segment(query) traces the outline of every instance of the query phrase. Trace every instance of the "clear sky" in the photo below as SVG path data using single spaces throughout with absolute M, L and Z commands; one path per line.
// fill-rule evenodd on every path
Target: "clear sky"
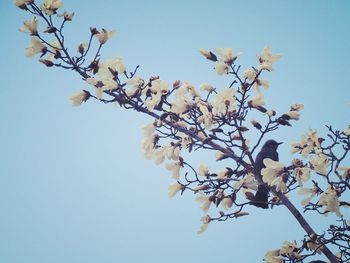
M 0 77 L 0 139 L 0 263 L 55 263 L 168 262 L 216 262 L 224 260 L 232 262 L 261 262 L 266 250 L 280 247 L 284 240 L 301 240 L 304 234 L 285 208 L 281 207 L 266 211 L 250 208 L 250 216 L 222 223 L 211 224 L 204 235 L 196 235 L 202 213 L 192 194 L 168 199 L 167 188 L 172 181 L 167 170 L 143 159 L 140 149 L 141 127 L 151 121 L 148 117 L 92 101 L 78 108 L 72 108 L 67 98 L 74 91 L 88 88 L 75 73 L 62 70 L 45 68 L 34 59 L 25 59 L 24 52 L 30 38 L 17 30 L 30 15 L 14 7 L 11 0 L 0 1 Z M 72 49 L 81 41 L 87 41 L 90 26 L 117 30 L 117 36 L 108 43 L 102 53 L 103 58 L 121 56 L 129 68 L 141 64 L 140 74 L 145 77 L 157 75 L 171 83 L 178 79 L 189 81 L 196 85 L 206 82 L 225 88 L 230 79 L 217 76 L 212 67 L 198 52 L 198 48 L 230 47 L 243 53 L 238 61 L 245 67 L 256 64 L 256 55 L 268 44 L 274 52 L 283 53 L 283 59 L 275 64 L 275 72 L 263 75 L 272 85 L 265 95 L 268 106 L 282 112 L 288 110 L 291 104 L 297 102 L 306 104 L 301 119 L 294 127 L 279 130 L 272 137 L 285 142 L 280 151 L 281 159 L 287 162 L 291 159 L 288 142 L 299 140 L 301 134 L 314 127 L 322 134 L 325 124 L 331 124 L 342 130 L 349 124 L 350 102 L 349 80 L 350 72 L 350 1 L 182 1 L 79 1 L 65 0 L 64 9 L 77 12 L 72 22 L 66 28 L 66 37 Z M 317 229 L 321 223 L 316 217 L 311 224 Z

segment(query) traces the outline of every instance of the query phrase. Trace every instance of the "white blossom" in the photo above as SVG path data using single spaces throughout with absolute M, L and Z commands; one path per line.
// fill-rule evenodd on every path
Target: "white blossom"
M 310 161 L 310 162 L 312 166 L 311 168 L 316 172 L 322 175 L 326 176 L 328 173 L 328 167 L 330 164 L 329 158 L 325 155 L 321 153 L 314 156 Z
M 216 96 L 212 104 L 213 106 L 213 114 L 217 115 L 220 114 L 226 114 L 226 112 L 232 112 L 236 109 L 235 90 L 230 88 L 228 88 L 221 90 Z
M 229 70 L 229 66 L 224 62 L 220 61 L 216 61 L 218 62 L 215 62 L 215 66 L 214 67 L 216 71 L 217 74 L 220 75 L 228 74 Z
M 344 180 L 348 180 L 350 177 L 350 166 L 339 166 L 337 169 L 337 171 L 341 171 L 343 172 L 342 179 Z
M 28 57 L 32 57 L 40 53 L 46 48 L 44 44 L 36 37 L 32 37 L 31 40 L 30 46 L 27 48 L 26 49 L 26 56 Z
M 107 30 L 103 28 L 102 31 L 97 33 L 96 36 L 98 39 L 101 45 L 105 44 L 109 39 L 115 35 L 115 31 L 107 31 Z
M 38 22 L 36 17 L 34 16 L 32 19 L 24 22 L 22 27 L 18 30 L 20 30 L 20 32 L 24 32 L 29 33 L 32 35 L 37 35 L 38 31 L 37 30 Z
M 209 174 L 209 170 L 207 165 L 205 164 L 201 164 L 198 169 L 198 174 L 201 176 L 207 176 Z
M 205 83 L 200 85 L 200 89 L 203 91 L 207 91 L 210 92 L 215 90 L 215 89 L 212 85 Z
M 249 68 L 243 72 L 243 76 L 249 80 L 249 81 L 253 81 L 256 77 L 257 76 L 257 72 L 252 68 Z
M 259 63 L 260 61 L 259 69 L 262 70 L 266 70 L 270 71 L 274 68 L 272 68 L 272 64 L 280 59 L 283 56 L 280 54 L 272 54 L 270 48 L 271 47 L 265 47 L 262 52 L 259 56 Z
M 35 1 L 33 0 L 15 0 L 14 2 L 17 7 L 24 9 L 27 7 L 25 6 L 31 3 Z
M 84 102 L 85 102 L 89 99 L 90 95 L 88 92 L 84 91 L 79 91 L 77 92 L 72 94 L 69 98 L 71 100 L 72 106 L 79 106 Z
M 176 182 L 176 183 L 173 184 L 168 187 L 168 196 L 171 198 L 175 196 L 178 192 L 184 189 L 184 187 L 180 184 Z
M 242 187 L 247 188 L 253 190 L 257 190 L 258 186 L 258 184 L 255 178 L 254 174 L 250 173 L 249 172 L 246 176 L 234 184 L 233 187 L 234 189 L 238 189 Z
M 44 0 L 43 4 L 41 5 L 41 9 L 48 15 L 53 15 L 56 11 L 58 9 L 61 7 L 62 7 L 63 3 L 62 4 L 61 0 Z
M 331 187 L 328 187 L 326 191 L 322 193 L 318 202 L 317 203 L 318 205 L 325 206 L 324 211 L 326 215 L 330 212 L 334 212 L 339 217 L 343 216 L 342 215 L 340 212 L 339 207 L 339 201 L 337 193 L 337 191 Z
M 265 166 L 261 171 L 263 181 L 268 184 L 271 185 L 276 178 L 281 176 L 282 171 L 284 170 L 284 166 L 283 164 L 273 160 L 269 158 L 267 158 L 263 160 L 263 162 Z
M 211 220 L 210 216 L 208 215 L 206 215 L 202 217 L 201 220 L 202 224 L 200 228 L 197 232 L 197 234 L 202 234 L 206 231 Z
M 295 178 L 301 187 L 303 184 L 303 182 L 305 182 L 309 180 L 310 176 L 310 168 L 306 167 L 296 167 L 293 171 L 293 176 L 294 174 Z
M 232 48 L 216 48 L 215 50 L 217 53 L 220 59 L 224 61 L 224 62 L 228 64 L 232 64 L 237 58 L 240 54 L 241 53 L 235 53 Z
M 206 213 L 207 213 L 210 207 L 211 203 L 211 200 L 210 202 L 209 197 L 201 193 L 199 194 L 201 195 L 199 195 L 194 199 L 198 202 L 202 204 L 201 208 L 205 214 Z
M 168 163 L 165 165 L 166 169 L 172 172 L 172 178 L 176 180 L 178 180 L 180 176 L 180 171 L 181 165 L 179 161 L 171 163 Z
M 283 263 L 284 261 L 280 256 L 280 250 L 272 250 L 270 251 L 269 251 L 265 254 L 264 261 L 267 263 Z
M 318 188 L 314 187 L 315 188 L 301 188 L 298 192 L 299 195 L 308 195 L 307 197 L 302 200 L 301 199 L 301 204 L 304 208 L 318 192 Z

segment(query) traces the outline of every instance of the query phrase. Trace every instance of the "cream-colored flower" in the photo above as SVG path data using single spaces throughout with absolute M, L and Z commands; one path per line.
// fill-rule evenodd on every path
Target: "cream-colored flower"
M 229 66 L 224 62 L 220 61 L 216 61 L 218 62 L 215 62 L 215 66 L 214 67 L 216 71 L 217 74 L 220 75 L 228 74 L 229 70 Z
M 243 76 L 249 80 L 249 81 L 253 81 L 256 77 L 257 76 L 257 72 L 252 68 L 250 68 L 248 69 L 243 72 Z
M 70 101 L 71 99 L 72 106 L 80 106 L 82 103 L 87 101 L 90 97 L 90 93 L 86 91 L 82 90 L 72 94 L 69 98 Z
M 332 188 L 333 187 L 328 187 L 326 191 L 322 193 L 318 202 L 317 203 L 318 205 L 325 206 L 325 207 L 324 211 L 326 215 L 330 212 L 334 212 L 339 217 L 343 216 L 342 215 L 340 212 L 338 194 L 337 196 L 337 191 Z
M 216 161 L 218 161 L 228 158 L 226 157 L 228 156 L 223 153 L 219 151 L 217 151 L 215 155 Z
M 101 31 L 96 34 L 96 36 L 98 39 L 101 45 L 105 44 L 109 39 L 115 35 L 115 31 L 114 30 L 112 31 L 107 31 L 107 30 L 103 28 Z
M 303 135 L 301 141 L 297 143 L 293 143 L 291 144 L 292 148 L 291 152 L 294 153 L 298 153 L 302 154 L 302 156 L 306 158 L 312 151 L 317 152 L 318 152 L 320 148 L 320 144 L 318 136 L 316 130 L 310 129 L 307 135 Z
M 27 7 L 25 6 L 31 3 L 35 1 L 33 0 L 15 0 L 14 2 L 16 6 L 22 9 L 26 9 Z
M 271 47 L 265 47 L 259 57 L 259 63 L 260 61 L 259 69 L 264 70 L 262 69 L 270 71 L 274 68 L 272 68 L 272 64 L 280 59 L 283 56 L 280 54 L 272 54 L 270 48 Z
M 348 136 L 350 136 L 350 124 L 347 129 L 343 131 L 344 134 Z
M 201 54 L 209 60 L 216 61 L 217 61 L 217 57 L 211 52 L 203 48 L 200 48 L 199 50 Z
M 182 114 L 186 112 L 192 107 L 193 103 L 192 98 L 188 96 L 189 93 L 187 88 L 183 85 L 181 85 L 176 91 L 174 100 L 171 104 L 171 112 L 178 114 Z
M 302 257 L 296 252 L 298 249 L 298 247 L 295 241 L 292 242 L 284 241 L 283 245 L 280 250 L 280 254 L 283 255 L 287 255 L 292 258 L 295 259 L 299 259 Z
M 228 64 L 232 64 L 237 58 L 240 54 L 241 53 L 235 53 L 232 48 L 216 48 L 215 50 L 217 53 L 220 59 L 224 61 L 224 62 Z
M 319 191 L 318 188 L 314 187 L 315 188 L 301 188 L 298 192 L 299 195 L 308 195 L 305 199 L 301 200 L 301 204 L 304 208 L 318 192 Z
M 178 160 L 177 162 L 169 163 L 168 163 L 165 165 L 166 169 L 172 172 L 172 178 L 176 180 L 178 180 L 180 176 L 180 172 L 181 164 Z
M 205 214 L 206 213 L 207 213 L 210 207 L 211 203 L 211 202 L 208 196 L 205 195 L 201 193 L 201 194 L 196 197 L 195 200 L 200 203 L 202 204 L 201 208 Z
M 136 88 L 139 88 L 143 86 L 145 82 L 140 76 L 135 75 L 134 77 L 133 75 L 133 78 L 127 80 L 126 83 L 129 85 L 131 85 Z
M 304 109 L 304 104 L 300 104 L 296 103 L 291 106 L 291 111 L 299 111 L 303 109 Z
M 228 112 L 232 112 L 236 109 L 235 90 L 230 88 L 228 88 L 221 90 L 216 96 L 212 104 L 213 108 L 213 113 L 214 115 L 225 114 Z
M 234 190 L 235 189 L 238 189 L 242 187 L 247 188 L 253 190 L 257 190 L 258 186 L 258 184 L 255 178 L 254 174 L 250 173 L 240 180 L 233 185 Z
M 38 31 L 37 30 L 38 22 L 36 17 L 34 16 L 32 19 L 24 22 L 22 27 L 18 30 L 21 32 L 31 33 L 29 34 L 33 36 L 37 35 Z
M 264 97 L 263 93 L 259 92 L 258 92 L 254 98 L 248 102 L 248 104 L 249 106 L 254 108 L 258 108 L 264 105 L 265 105 Z
M 305 182 L 309 180 L 310 176 L 310 168 L 306 167 L 296 167 L 293 171 L 293 176 L 294 174 L 295 178 L 301 187 L 303 184 L 303 182 Z
M 319 174 L 326 176 L 328 173 L 328 166 L 330 165 L 330 161 L 328 157 L 325 155 L 321 153 L 316 155 L 310 160 L 312 170 L 313 170 Z
M 230 196 L 226 197 L 224 197 L 221 203 L 223 209 L 226 210 L 227 210 L 232 207 L 232 206 L 234 202 Z
M 206 91 L 210 92 L 215 90 L 215 89 L 212 85 L 205 83 L 200 85 L 200 90 L 205 91 Z
M 209 174 L 209 170 L 207 165 L 205 164 L 201 164 L 198 169 L 198 175 L 203 176 L 208 176 Z
M 283 263 L 284 261 L 280 256 L 280 250 L 272 250 L 270 251 L 269 251 L 265 254 L 264 261 L 267 263 Z
M 291 111 L 287 112 L 283 115 L 286 115 L 288 119 L 297 120 L 299 120 L 300 116 L 300 113 L 297 111 Z
M 229 175 L 229 170 L 226 168 L 223 169 L 218 172 L 217 171 L 217 175 L 216 179 L 219 180 L 227 180 Z
M 175 196 L 178 192 L 183 190 L 184 188 L 184 186 L 180 184 L 177 182 L 173 184 L 168 187 L 168 196 L 171 198 Z
M 344 181 L 345 180 L 349 180 L 350 178 L 350 166 L 344 167 L 346 166 L 339 166 L 337 169 L 337 171 L 342 171 L 343 173 L 342 177 Z
M 62 17 L 63 16 L 66 21 L 72 21 L 73 18 L 75 13 L 74 12 L 70 13 L 66 11 L 63 12 L 65 13 L 58 15 L 58 17 Z
M 276 183 L 278 183 L 278 181 L 275 182 L 273 181 L 278 177 L 281 177 L 281 173 L 282 173 L 284 169 L 284 165 L 283 164 L 273 160 L 269 158 L 267 158 L 263 160 L 263 162 L 265 166 L 261 171 L 263 181 L 271 186 L 273 182 Z
M 28 57 L 32 57 L 44 51 L 46 47 L 45 46 L 37 37 L 33 37 L 32 36 L 30 45 L 27 49 L 26 47 L 26 56 Z
M 197 230 L 197 234 L 202 234 L 207 230 L 208 226 L 211 221 L 211 219 L 209 215 L 206 215 L 201 218 L 202 225 L 198 231 Z
M 62 8 L 63 2 L 62 4 L 61 0 L 44 0 L 43 4 L 41 5 L 41 9 L 48 15 L 53 15 L 61 6 Z
M 288 189 L 286 183 L 284 181 L 282 176 L 278 176 L 274 179 L 273 179 L 270 185 L 276 187 L 276 191 L 284 193 L 287 192 Z

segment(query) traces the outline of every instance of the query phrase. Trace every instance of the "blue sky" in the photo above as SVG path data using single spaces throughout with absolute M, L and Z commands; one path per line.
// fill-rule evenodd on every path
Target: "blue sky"
M 200 236 L 196 234 L 202 214 L 191 193 L 170 200 L 167 195 L 167 187 L 172 181 L 167 170 L 143 159 L 140 149 L 141 127 L 151 121 L 148 117 L 92 101 L 78 108 L 72 108 L 67 98 L 74 91 L 88 88 L 74 72 L 46 68 L 34 59 L 25 59 L 24 48 L 29 44 L 29 37 L 18 31 L 23 21 L 30 18 L 29 14 L 15 8 L 11 1 L 0 1 L 0 29 L 3 37 L 0 46 L 0 69 L 2 82 L 0 90 L 1 141 L 0 162 L 0 261 L 5 263 L 34 262 L 102 262 L 200 262 L 204 263 L 222 260 L 237 262 L 261 262 L 266 251 L 280 246 L 284 240 L 301 240 L 305 234 L 282 206 L 266 211 L 251 208 L 249 217 L 211 225 L 206 233 Z M 289 153 L 288 142 L 299 140 L 301 134 L 313 127 L 322 133 L 325 124 L 331 124 L 342 130 L 348 125 L 350 109 L 349 75 L 350 47 L 349 15 L 350 5 L 347 1 L 133 1 L 64 1 L 64 9 L 77 12 L 73 22 L 66 26 L 66 36 L 72 50 L 76 44 L 87 39 L 90 26 L 103 27 L 117 30 L 117 36 L 107 44 L 102 53 L 103 58 L 122 56 L 129 69 L 141 64 L 140 74 L 145 77 L 157 75 L 171 83 L 178 79 L 192 82 L 195 86 L 207 82 L 224 88 L 230 79 L 217 76 L 212 67 L 198 52 L 199 48 L 231 47 L 242 54 L 238 61 L 244 68 L 256 64 L 256 56 L 265 45 L 270 45 L 273 51 L 283 54 L 283 59 L 275 64 L 275 72 L 263 75 L 272 85 L 265 95 L 268 106 L 280 112 L 288 110 L 291 104 L 297 102 L 306 104 L 301 118 L 293 128 L 282 129 L 270 136 L 286 143 L 281 147 L 280 154 L 282 160 L 289 162 L 292 157 Z M 321 222 L 315 217 L 310 216 L 316 229 L 320 228 Z

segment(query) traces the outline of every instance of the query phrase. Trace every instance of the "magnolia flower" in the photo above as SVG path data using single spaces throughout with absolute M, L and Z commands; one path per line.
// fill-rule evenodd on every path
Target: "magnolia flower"
M 37 18 L 34 16 L 32 19 L 24 22 L 22 27 L 18 30 L 21 32 L 24 32 L 29 33 L 33 36 L 38 34 L 37 28 L 38 24 Z
M 200 203 L 202 203 L 201 209 L 202 209 L 205 214 L 209 209 L 211 204 L 211 202 L 208 197 L 201 193 L 200 195 L 195 198 L 196 201 Z
M 310 160 L 312 170 L 313 170 L 318 173 L 325 176 L 328 174 L 328 166 L 330 165 L 329 158 L 325 155 L 321 153 L 314 156 L 315 157 Z
M 175 146 L 166 146 L 168 147 L 164 147 L 164 152 L 165 156 L 167 159 L 171 159 L 175 161 L 178 160 L 179 160 L 180 154 L 180 148 Z
M 309 180 L 310 176 L 310 168 L 306 167 L 296 167 L 293 172 L 293 174 L 295 177 L 295 178 L 301 187 L 303 184 L 303 182 L 305 182 Z
M 263 93 L 259 92 L 258 92 L 256 96 L 251 100 L 248 103 L 249 106 L 255 108 L 261 107 L 262 105 L 266 105 L 265 104 Z
M 217 61 L 217 57 L 211 52 L 203 48 L 202 48 L 199 50 L 201 54 L 209 60 L 216 61 Z
M 57 16 L 61 17 L 63 16 L 66 21 L 72 21 L 73 18 L 75 13 L 74 12 L 70 13 L 66 11 L 64 11 L 64 13 Z
M 300 259 L 302 257 L 296 252 L 298 249 L 297 245 L 295 241 L 292 242 L 284 241 L 283 245 L 280 250 L 280 254 L 283 255 L 287 255 L 292 258 L 296 259 Z
M 102 31 L 97 33 L 96 36 L 98 39 L 101 45 L 105 44 L 109 39 L 115 35 L 115 31 L 114 30 L 112 31 L 107 31 L 107 30 L 103 28 Z
M 348 136 L 350 136 L 350 124 L 347 129 L 343 131 L 344 134 Z
M 299 111 L 305 108 L 304 107 L 304 106 L 305 105 L 296 103 L 291 106 L 291 111 Z
M 62 4 L 61 0 L 44 0 L 43 4 L 41 5 L 41 9 L 48 15 L 53 15 L 56 11 L 58 9 L 61 7 L 62 7 L 63 3 Z
M 348 167 L 339 167 L 338 166 L 337 171 L 343 171 L 342 179 L 343 178 L 345 180 L 349 180 L 350 178 L 350 166 L 346 166 Z
M 228 64 L 231 64 L 236 60 L 240 53 L 236 54 L 235 53 L 231 48 L 216 48 L 215 50 L 218 54 L 221 60 Z
M 272 54 L 270 48 L 271 47 L 265 47 L 259 57 L 259 63 L 260 61 L 259 69 L 263 70 L 264 69 L 270 71 L 272 70 L 272 64 L 280 59 L 283 56 L 280 54 Z
M 202 91 L 206 91 L 211 92 L 215 90 L 215 89 L 212 85 L 208 84 L 204 83 L 206 84 L 202 84 L 201 83 L 200 88 Z
M 181 114 L 189 110 L 192 105 L 193 104 L 192 99 L 187 97 L 188 93 L 189 93 L 187 88 L 185 86 L 181 85 L 176 91 L 174 100 L 171 104 L 171 112 L 178 114 Z
M 16 6 L 22 9 L 26 9 L 27 7 L 25 6 L 31 3 L 35 1 L 33 0 L 16 0 L 14 1 Z
M 339 201 L 337 193 L 337 191 L 331 187 L 328 187 L 326 191 L 322 193 L 318 202 L 317 203 L 317 204 L 322 206 L 326 206 L 324 210 L 326 216 L 329 212 L 335 212 L 338 217 L 342 217 L 342 214 L 340 213 L 339 206 Z
M 276 111 L 272 110 L 268 110 L 268 112 L 267 110 L 265 114 L 270 117 L 275 116 L 276 115 Z
M 287 117 L 286 119 L 299 120 L 300 116 L 300 113 L 297 111 L 291 111 L 287 112 L 282 116 Z
M 218 172 L 217 171 L 217 175 L 216 179 L 219 180 L 226 180 L 228 179 L 229 171 L 227 168 L 225 168 L 223 169 Z
M 106 79 L 112 79 L 115 77 L 114 76 L 111 71 L 111 70 L 120 74 L 124 73 L 126 69 L 122 58 L 116 57 L 118 58 L 109 59 L 103 62 L 100 62 L 98 65 L 98 75 L 102 81 Z
M 219 161 L 227 158 L 227 156 L 223 153 L 219 151 L 217 151 L 215 155 L 216 161 Z
M 269 82 L 267 80 L 257 79 L 256 80 L 256 81 L 253 86 L 253 87 L 256 91 L 260 92 L 260 86 L 262 86 L 265 90 L 269 88 Z
M 134 77 L 133 75 L 133 78 L 127 80 L 126 82 L 128 85 L 132 85 L 134 87 L 138 88 L 143 86 L 144 84 L 144 80 L 139 76 L 135 75 Z
M 208 166 L 205 164 L 201 164 L 198 169 L 198 174 L 201 176 L 208 176 L 209 174 Z
M 226 210 L 227 210 L 232 207 L 234 201 L 233 201 L 231 197 L 224 197 L 221 203 L 223 209 Z
M 214 68 L 215 68 L 217 74 L 220 75 L 228 74 L 229 70 L 229 66 L 224 62 L 220 61 L 217 61 L 215 64 Z
M 275 186 L 276 187 L 276 191 L 284 193 L 287 192 L 288 188 L 287 188 L 286 184 L 283 179 L 283 176 L 277 176 L 275 179 L 274 178 L 270 184 L 271 186 Z
M 228 112 L 233 112 L 236 108 L 235 94 L 235 90 L 230 88 L 228 88 L 221 90 L 216 96 L 212 104 L 213 106 L 213 114 L 217 115 L 220 114 L 225 114 Z
M 265 254 L 264 261 L 267 263 L 283 263 L 284 261 L 280 256 L 280 250 L 272 250 L 270 251 L 269 251 Z
M 243 178 L 234 184 L 233 187 L 234 189 L 238 189 L 242 187 L 254 190 L 257 190 L 258 186 L 258 184 L 255 178 L 254 174 L 250 173 Z
M 313 130 L 311 128 L 306 136 L 304 135 L 299 143 L 293 143 L 291 144 L 292 148 L 291 152 L 293 153 L 297 153 L 296 152 L 303 154 L 301 155 L 306 158 L 310 153 L 312 151 L 313 151 L 317 152 L 320 147 L 320 144 L 318 136 L 316 130 Z
M 316 187 L 312 188 L 301 188 L 298 192 L 299 195 L 309 195 L 306 198 L 301 201 L 301 205 L 304 207 L 308 204 L 313 197 L 318 193 L 319 189 Z
M 280 176 L 284 169 L 284 165 L 283 164 L 273 160 L 269 158 L 267 158 L 263 160 L 263 162 L 265 166 L 261 171 L 262 178 L 264 182 L 270 184 L 268 185 L 272 185 L 273 181 L 278 177 L 282 177 Z
M 249 80 L 250 81 L 251 81 L 255 79 L 257 75 L 257 72 L 252 68 L 250 68 L 248 69 L 243 72 L 243 76 Z
M 27 49 L 26 47 L 26 56 L 28 57 L 32 57 L 42 52 L 46 49 L 45 45 L 37 38 L 32 36 L 30 45 Z
M 71 95 L 69 98 L 71 100 L 72 106 L 80 106 L 82 103 L 87 101 L 90 97 L 90 93 L 84 90 L 80 91 L 79 91 Z
M 192 138 L 184 133 L 180 132 L 179 131 L 178 135 L 181 139 L 181 147 L 186 148 L 187 148 L 191 145 L 192 141 Z
M 173 184 L 168 187 L 168 195 L 170 198 L 174 197 L 177 193 L 178 192 L 184 189 L 184 186 L 180 184 L 177 182 Z
M 206 215 L 201 218 L 201 222 L 203 223 L 199 230 L 198 229 L 197 234 L 201 234 L 205 232 L 206 231 L 211 220 L 210 216 L 208 215 Z
M 176 180 L 178 180 L 180 176 L 180 172 L 181 164 L 178 160 L 177 162 L 169 163 L 168 163 L 165 165 L 166 169 L 172 172 L 172 178 Z

